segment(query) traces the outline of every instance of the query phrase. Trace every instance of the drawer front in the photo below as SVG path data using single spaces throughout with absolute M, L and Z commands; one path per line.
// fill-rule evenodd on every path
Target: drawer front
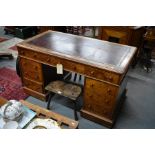
M 35 80 L 37 82 L 42 82 L 42 80 L 43 82 L 42 77 L 38 72 L 30 71 L 23 70 L 22 73 L 23 71 L 23 77 L 33 80 Z
M 20 61 L 22 72 L 23 77 L 34 80 L 38 82 L 42 82 L 43 80 L 42 73 L 42 69 L 41 64 L 38 63 L 24 58 L 20 58 Z
M 83 109 L 98 115 L 105 117 L 109 119 L 112 119 L 113 113 L 115 109 L 116 95 L 117 97 L 118 90 L 119 88 L 115 86 L 109 85 L 109 84 L 98 81 L 96 81 L 92 79 L 86 78 L 84 90 L 84 104 Z
M 35 91 L 42 93 L 44 93 L 43 86 L 43 85 L 35 82 L 25 78 L 24 77 L 23 82 L 24 86 Z
M 110 82 L 111 83 L 119 84 L 120 78 L 121 77 L 117 74 L 103 70 L 91 67 L 89 67 L 89 66 L 85 68 L 86 75 L 90 76 L 91 77 L 96 77 L 94 78 L 99 79 Z
M 41 64 L 38 63 L 24 58 L 20 58 L 21 60 L 21 64 L 23 69 L 25 70 L 29 70 L 39 72 L 41 72 Z
M 22 56 L 29 57 L 27 58 L 32 58 L 33 53 L 35 52 L 33 51 L 21 48 L 18 48 L 19 55 Z

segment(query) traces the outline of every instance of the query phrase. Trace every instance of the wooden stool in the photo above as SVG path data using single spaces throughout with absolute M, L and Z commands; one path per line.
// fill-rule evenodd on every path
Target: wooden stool
M 66 97 L 72 100 L 74 104 L 74 114 L 75 120 L 78 120 L 77 112 L 76 103 L 77 98 L 79 97 L 82 91 L 81 87 L 76 84 L 69 83 L 64 81 L 54 81 L 52 82 L 45 87 L 45 89 L 49 91 L 50 93 L 48 100 L 47 109 L 51 108 L 50 107 L 50 103 L 53 95 L 53 93 L 58 94 L 62 96 Z

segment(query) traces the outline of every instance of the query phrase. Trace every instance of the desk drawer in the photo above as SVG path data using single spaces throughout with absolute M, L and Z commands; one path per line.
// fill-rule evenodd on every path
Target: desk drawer
M 30 71 L 31 70 L 28 71 L 24 70 L 22 71 L 23 77 L 33 80 L 35 80 L 37 82 L 42 82 L 43 80 L 42 81 L 42 77 L 39 73 L 38 75 L 38 72 Z
M 34 80 L 38 82 L 42 82 L 43 81 L 42 72 L 42 68 L 41 64 L 38 63 L 31 60 L 29 60 L 24 58 L 20 58 L 20 61 L 22 72 L 23 77 L 27 77 L 26 78 Z
M 66 61 L 68 60 L 64 60 L 60 62 L 63 64 L 64 68 L 65 68 L 71 71 L 76 72 L 83 74 L 84 74 L 85 70 L 85 69 L 84 65 L 79 64 L 74 62 Z
M 46 63 L 55 64 L 56 62 L 55 63 L 55 58 L 51 57 L 49 54 L 45 54 L 33 51 L 26 49 L 20 48 L 19 51 L 19 55 L 32 59 L 36 60 L 41 61 L 44 63 Z
M 24 86 L 26 86 L 28 88 L 38 92 L 43 93 L 44 92 L 43 89 L 43 85 L 35 82 L 25 78 L 23 80 Z
M 64 69 L 71 71 L 76 72 L 83 74 L 84 74 L 85 67 L 84 66 L 84 65 L 79 64 L 75 62 L 70 61 L 63 59 L 53 56 L 51 56 L 44 54 L 39 53 L 36 57 L 37 57 L 38 60 L 43 62 L 44 63 L 51 64 L 49 65 L 56 66 L 58 64 L 62 64 Z
M 85 74 L 89 76 L 94 77 L 97 79 L 102 79 L 100 80 L 109 81 L 107 82 L 118 84 L 120 79 L 119 75 L 118 75 L 114 73 L 99 69 L 92 67 L 87 66 L 85 69 Z
M 41 72 L 41 64 L 35 62 L 24 58 L 19 58 L 21 59 L 20 62 L 21 60 L 21 65 L 24 70 L 29 70 L 34 71 Z

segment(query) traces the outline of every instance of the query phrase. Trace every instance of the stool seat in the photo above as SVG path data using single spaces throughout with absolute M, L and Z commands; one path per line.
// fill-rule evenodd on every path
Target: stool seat
M 66 97 L 70 98 L 72 100 L 76 100 L 79 96 L 80 95 L 82 90 L 80 86 L 74 84 L 63 82 L 65 81 L 54 81 L 50 83 L 44 88 L 47 90 L 54 93 L 59 94 Z
M 76 73 L 70 72 L 72 73 L 67 74 L 67 76 L 65 76 L 63 80 L 58 80 L 50 82 L 45 88 L 48 92 L 49 94 L 48 100 L 47 109 L 50 109 L 51 100 L 54 94 L 58 94 L 64 97 L 66 97 L 71 100 L 74 106 L 74 114 L 75 120 L 78 120 L 77 107 L 77 101 L 80 96 L 82 92 L 82 85 L 80 84 L 82 80 L 81 75 L 79 75 Z

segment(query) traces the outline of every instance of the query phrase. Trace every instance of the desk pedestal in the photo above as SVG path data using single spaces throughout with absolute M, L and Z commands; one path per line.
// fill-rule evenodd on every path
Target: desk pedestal
M 126 91 L 125 86 L 126 88 L 127 79 L 124 79 L 120 86 L 115 85 L 111 83 L 103 82 L 96 80 L 88 78 L 86 78 L 84 90 L 84 105 L 81 111 L 81 116 L 88 119 L 93 121 L 107 126 L 110 127 L 113 125 L 117 115 L 117 113 L 125 95 Z

